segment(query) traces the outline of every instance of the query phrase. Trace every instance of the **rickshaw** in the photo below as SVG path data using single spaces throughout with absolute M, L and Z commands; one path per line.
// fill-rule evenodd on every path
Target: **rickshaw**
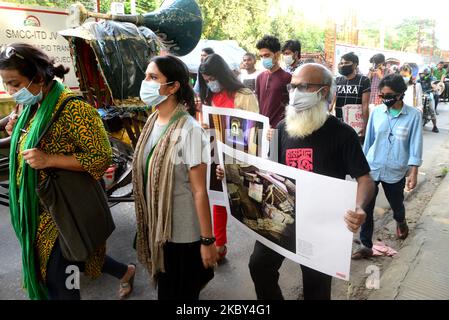
M 200 8 L 194 0 L 168 0 L 156 11 L 142 15 L 114 15 L 88 12 L 80 2 L 72 5 L 69 10 L 69 25 L 77 25 L 77 27 L 58 32 L 68 41 L 72 58 L 82 97 L 97 109 L 108 132 L 113 152 L 113 162 L 107 171 L 102 181 L 111 206 L 121 202 L 132 202 L 132 156 L 142 128 L 152 110 L 151 106 L 145 106 L 139 96 L 140 86 L 145 77 L 145 71 L 148 63 L 153 56 L 166 53 L 182 56 L 192 51 L 200 39 L 202 31 L 202 18 Z M 0 204 L 7 205 L 8 193 L 1 189 L 7 189 L 9 185 L 5 182 L 0 184 Z M 93 18 L 102 20 L 96 22 Z

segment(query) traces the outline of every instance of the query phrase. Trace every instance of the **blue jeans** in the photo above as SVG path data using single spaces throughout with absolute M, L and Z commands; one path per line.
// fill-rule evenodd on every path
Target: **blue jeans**
M 393 216 L 396 221 L 400 223 L 405 221 L 404 193 L 403 191 L 405 186 L 405 177 L 398 182 L 391 184 L 381 181 L 375 181 L 375 194 L 372 200 L 365 209 L 366 215 L 366 222 L 362 225 L 360 235 L 360 239 L 363 245 L 371 249 L 373 245 L 372 239 L 374 228 L 374 224 L 373 213 L 379 188 L 378 187 L 379 183 L 381 183 L 384 190 L 385 195 L 393 211 Z

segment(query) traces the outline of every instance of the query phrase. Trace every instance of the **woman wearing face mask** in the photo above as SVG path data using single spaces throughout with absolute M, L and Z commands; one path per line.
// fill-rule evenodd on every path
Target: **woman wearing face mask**
M 122 264 L 105 255 L 106 246 L 102 245 L 83 263 L 69 261 L 63 256 L 59 242 L 59 232 L 49 212 L 40 205 L 35 191 L 38 183 L 46 178 L 45 169 L 54 168 L 76 171 L 85 171 L 100 180 L 111 161 L 112 153 L 107 134 L 97 111 L 86 103 L 76 98 L 67 102 L 59 117 L 46 133 L 38 147 L 34 147 L 53 115 L 73 93 L 53 77 L 63 78 L 69 71 L 62 65 L 54 66 L 53 61 L 43 52 L 28 44 L 16 43 L 3 48 L 0 54 L 0 74 L 8 92 L 18 104 L 24 106 L 19 118 L 11 117 L 6 130 L 11 133 L 10 168 L 9 187 L 11 220 L 22 249 L 23 275 L 23 285 L 31 299 L 80 299 L 80 290 L 66 288 L 66 268 L 71 265 L 76 265 L 89 276 L 97 277 L 104 271 L 121 280 L 120 297 L 125 299 L 131 292 L 136 266 Z
M 209 155 L 208 142 L 204 131 L 192 116 L 195 114 L 194 92 L 189 83 L 188 69 L 182 61 L 172 56 L 160 56 L 152 59 L 147 68 L 145 79 L 142 83 L 140 97 L 147 105 L 156 106 L 157 111 L 149 117 L 136 146 L 133 165 L 133 180 L 137 226 L 136 246 L 139 261 L 146 267 L 152 279 L 157 282 L 159 300 L 175 299 L 197 300 L 201 289 L 213 276 L 213 269 L 218 257 L 214 243 L 206 185 L 206 174 Z
M 235 108 L 258 113 L 259 109 L 257 99 L 253 92 L 242 84 L 232 72 L 222 57 L 216 54 L 212 54 L 199 66 L 200 80 L 200 96 L 203 104 L 216 107 L 231 108 Z M 226 243 L 227 243 L 226 233 L 227 217 L 226 208 L 221 206 L 213 206 L 214 232 L 216 238 L 216 244 L 220 257 L 221 261 L 227 253 Z M 213 164 L 211 172 L 215 172 L 215 167 Z
M 415 108 L 404 103 L 403 98 L 407 87 L 402 76 L 394 73 L 383 78 L 379 84 L 379 96 L 382 100 L 383 104 L 373 110 L 370 116 L 367 128 L 367 132 L 363 150 L 371 169 L 371 175 L 376 185 L 375 196 L 364 209 L 367 216 L 360 233 L 361 247 L 353 253 L 352 258 L 357 259 L 373 256 L 373 245 L 372 238 L 374 229 L 373 212 L 378 191 L 377 185 L 381 184 L 393 212 L 393 216 L 396 223 L 396 236 L 400 239 L 407 238 L 409 230 L 406 220 L 406 214 L 404 204 L 404 188 L 411 190 L 416 188 L 418 168 L 422 163 L 422 146 L 423 141 L 421 113 Z
M 400 68 L 400 75 L 403 77 L 404 81 L 407 85 L 407 90 L 403 99 L 404 103 L 410 106 L 416 107 L 418 109 L 422 112 L 423 108 L 422 101 L 422 88 L 420 83 L 414 83 L 412 76 L 412 70 L 411 65 L 405 64 Z

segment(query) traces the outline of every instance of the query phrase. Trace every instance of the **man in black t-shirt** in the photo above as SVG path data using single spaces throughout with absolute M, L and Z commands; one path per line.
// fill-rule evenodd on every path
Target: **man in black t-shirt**
M 327 107 L 332 97 L 331 90 L 333 82 L 332 74 L 324 66 L 313 63 L 300 66 L 294 73 L 289 87 L 290 95 L 289 104 L 286 108 L 286 118 L 277 125 L 278 158 L 280 163 L 327 176 L 342 179 L 348 174 L 357 179 L 358 187 L 356 203 L 356 211 L 348 210 L 344 218 L 349 230 L 355 233 L 363 222 L 366 215 L 362 208 L 366 206 L 373 197 L 374 184 L 370 176 L 370 168 L 366 160 L 355 132 L 352 128 L 327 113 Z M 283 299 L 282 293 L 278 283 L 279 275 L 278 271 L 282 264 L 284 257 L 261 243 L 257 241 L 250 259 L 249 266 L 258 299 Z M 331 299 L 331 276 L 301 265 L 303 280 L 304 299 Z
M 335 100 L 335 113 L 337 118 L 343 121 L 343 107 L 353 105 L 360 106 L 362 111 L 362 116 L 352 120 L 348 124 L 358 132 L 360 137 L 364 137 L 369 115 L 369 104 L 371 88 L 371 83 L 368 77 L 362 75 L 357 73 L 357 67 L 359 63 L 358 57 L 353 52 L 343 55 L 339 64 L 339 72 L 342 76 L 336 79 L 337 88 Z

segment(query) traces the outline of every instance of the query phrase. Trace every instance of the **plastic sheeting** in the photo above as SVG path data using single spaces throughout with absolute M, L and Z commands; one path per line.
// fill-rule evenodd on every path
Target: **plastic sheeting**
M 99 22 L 89 22 L 78 28 L 61 31 L 60 33 L 70 41 L 74 38 L 86 40 L 94 53 L 98 64 L 99 70 L 111 93 L 115 105 L 140 104 L 139 92 L 142 80 L 145 78 L 145 71 L 151 58 L 159 52 L 160 43 L 154 32 L 145 27 L 138 27 L 133 24 L 106 20 Z M 94 78 L 88 74 L 86 78 L 88 79 L 85 90 L 96 85 L 92 82 Z M 79 52 L 75 52 L 73 57 L 76 64 L 76 59 L 82 57 Z M 77 41 L 72 41 L 75 45 L 75 51 L 79 51 L 77 45 Z M 97 100 L 102 100 L 100 96 Z

